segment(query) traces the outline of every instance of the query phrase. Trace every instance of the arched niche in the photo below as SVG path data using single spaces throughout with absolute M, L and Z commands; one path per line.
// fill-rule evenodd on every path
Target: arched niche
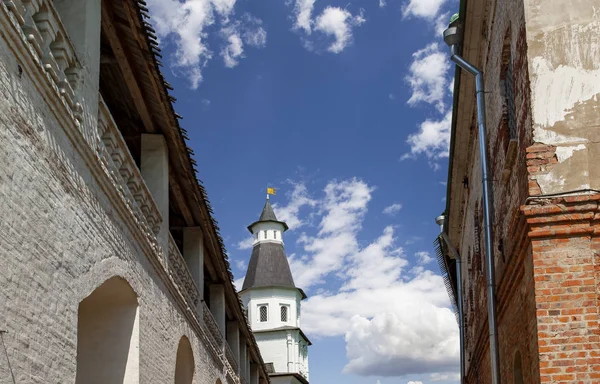
M 522 368 L 522 360 L 521 356 L 520 351 L 515 352 L 514 360 L 513 379 L 514 384 L 524 384 Z
M 76 384 L 99 384 L 112 383 L 135 384 L 139 383 L 139 316 L 137 296 L 127 281 L 120 277 L 111 277 L 80 302 L 78 310 L 77 341 L 77 363 Z
M 193 352 L 189 339 L 184 335 L 180 340 L 177 351 L 175 374 L 175 384 L 192 384 L 194 375 L 195 367 L 194 361 Z

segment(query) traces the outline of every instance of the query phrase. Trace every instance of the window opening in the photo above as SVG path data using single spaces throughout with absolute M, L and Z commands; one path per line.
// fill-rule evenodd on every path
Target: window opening
M 260 322 L 266 322 L 268 319 L 268 309 L 266 305 L 262 305 L 264 306 L 260 306 L 259 309 Z
M 288 320 L 288 307 L 284 305 L 285 306 L 281 306 L 281 321 L 283 322 L 287 322 Z

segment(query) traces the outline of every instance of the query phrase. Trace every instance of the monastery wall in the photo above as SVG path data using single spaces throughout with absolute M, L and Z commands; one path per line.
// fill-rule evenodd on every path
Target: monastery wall
M 185 371 L 185 363 L 176 363 L 180 341 L 185 336 L 190 341 L 195 369 L 193 383 L 213 384 L 219 379 L 226 383 L 223 367 L 207 348 L 206 343 L 190 325 L 172 291 L 165 282 L 168 276 L 152 261 L 157 258 L 126 222 L 123 216 L 132 214 L 115 205 L 115 189 L 101 175 L 99 160 L 83 137 L 75 135 L 75 121 L 65 114 L 61 99 L 48 86 L 49 82 L 41 68 L 12 38 L 4 3 L 0 12 L 0 257 L 0 329 L 6 330 L 4 341 L 16 383 L 72 383 L 83 382 L 77 363 L 77 354 L 85 355 L 85 345 L 78 346 L 78 325 L 81 338 L 88 316 L 83 313 L 78 324 L 78 309 L 94 311 L 80 303 L 106 282 L 121 281 L 115 285 L 105 285 L 114 295 L 108 297 L 94 296 L 94 300 L 116 308 L 106 321 L 112 321 L 111 332 L 122 331 L 131 336 L 131 346 L 106 345 L 106 365 L 124 371 L 127 383 L 173 383 L 177 364 L 179 371 Z M 0 364 L 0 382 L 11 377 L 6 361 L 3 357 Z M 185 383 L 185 374 L 179 374 L 178 383 Z M 97 311 L 96 316 L 111 311 Z

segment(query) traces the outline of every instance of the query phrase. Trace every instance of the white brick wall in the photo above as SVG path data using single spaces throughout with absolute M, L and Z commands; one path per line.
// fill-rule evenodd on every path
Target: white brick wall
M 223 369 L 207 350 L 183 315 L 171 292 L 146 255 L 147 251 L 129 230 L 109 196 L 115 192 L 104 186 L 76 148 L 57 118 L 63 114 L 52 93 L 44 96 L 43 75 L 9 33 L 7 25 L 0 25 L 0 328 L 8 331 L 4 338 L 11 365 L 17 383 L 75 383 L 78 303 L 110 277 L 121 276 L 129 283 L 138 296 L 139 310 L 139 365 L 140 383 L 168 383 L 174 380 L 176 354 L 179 341 L 183 335 L 188 336 L 193 349 L 196 368 L 194 383 L 215 383 L 218 377 L 224 383 Z M 0 350 L 0 383 L 12 383 L 4 353 Z

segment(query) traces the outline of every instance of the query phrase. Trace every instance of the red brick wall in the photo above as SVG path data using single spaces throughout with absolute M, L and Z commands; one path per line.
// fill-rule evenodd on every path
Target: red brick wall
M 532 137 L 525 26 L 522 2 L 514 0 L 499 2 L 487 1 L 484 31 L 488 36 L 478 48 L 478 57 L 466 57 L 484 70 L 485 75 L 488 145 L 493 194 L 494 250 L 496 272 L 498 315 L 498 329 L 502 383 L 513 383 L 514 357 L 518 350 L 522 357 L 523 377 L 525 383 L 539 382 L 539 372 L 537 348 L 537 327 L 531 245 L 527 238 L 526 222 L 520 206 L 529 194 L 526 148 L 532 144 Z M 466 260 L 463 285 L 466 328 L 467 383 L 491 383 L 491 372 L 489 350 L 489 333 L 487 317 L 487 302 L 483 224 L 480 163 L 476 134 L 472 134 L 471 155 L 468 175 L 467 196 L 464 203 L 463 233 L 460 242 L 460 252 Z M 507 55 L 512 58 L 513 78 L 517 127 L 516 156 L 511 164 L 507 161 L 509 139 L 502 79 L 503 70 L 506 66 Z M 469 127 L 461 127 L 456 131 L 466 135 Z M 467 7 L 475 7 L 481 4 L 468 2 Z M 477 128 L 473 125 L 470 133 L 475 133 Z
M 598 296 L 600 236 L 600 217 L 599 208 L 600 194 L 590 196 L 576 196 L 553 199 L 542 199 L 522 208 L 531 227 L 528 235 L 531 239 L 533 253 L 536 311 L 537 309 L 538 348 L 540 363 L 540 377 L 542 383 L 600 383 L 600 332 L 598 328 Z

